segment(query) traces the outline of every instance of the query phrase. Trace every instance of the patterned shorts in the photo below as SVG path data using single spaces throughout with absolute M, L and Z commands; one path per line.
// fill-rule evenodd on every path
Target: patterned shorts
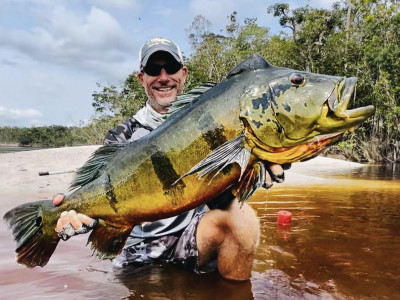
M 153 239 L 146 239 L 140 243 L 124 248 L 122 253 L 114 260 L 114 265 L 118 267 L 133 266 L 141 266 L 147 264 L 163 262 L 170 262 L 176 264 L 200 274 L 215 271 L 217 268 L 216 259 L 204 266 L 199 267 L 198 262 L 198 252 L 196 240 L 196 234 L 198 225 L 205 212 L 201 212 L 196 214 L 185 229 L 180 236 L 171 235 Z

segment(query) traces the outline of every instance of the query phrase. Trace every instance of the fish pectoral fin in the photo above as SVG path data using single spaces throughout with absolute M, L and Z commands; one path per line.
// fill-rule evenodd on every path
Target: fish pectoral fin
M 250 168 L 248 168 L 242 178 L 232 189 L 233 194 L 235 195 L 239 202 L 243 204 L 246 201 L 253 195 L 256 190 L 263 186 L 265 179 L 266 170 L 264 164 L 259 161 Z
M 244 142 L 245 138 L 244 134 L 243 134 L 225 143 L 218 147 L 204 159 L 197 164 L 192 169 L 182 176 L 175 182 L 177 182 L 184 177 L 198 172 L 200 178 L 201 178 L 217 169 L 217 173 L 213 176 L 215 177 L 223 169 L 230 164 L 234 163 L 238 163 L 241 168 L 241 176 L 242 176 L 246 168 L 250 158 L 251 151 L 244 147 Z
M 88 244 L 91 243 L 91 248 L 98 258 L 103 259 L 112 259 L 116 257 L 122 250 L 124 246 L 126 241 L 130 234 L 132 230 L 133 226 L 123 226 L 119 227 L 110 224 L 100 219 L 98 223 L 91 233 L 88 240 Z

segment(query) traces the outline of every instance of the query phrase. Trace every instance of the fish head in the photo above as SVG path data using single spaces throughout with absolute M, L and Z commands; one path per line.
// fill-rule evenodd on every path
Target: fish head
M 253 79 L 251 85 L 246 88 L 241 99 L 241 110 L 240 115 L 250 139 L 254 143 L 261 158 L 280 163 L 298 161 L 313 157 L 326 147 L 340 139 L 344 132 L 351 130 L 358 126 L 369 117 L 373 115 L 375 110 L 374 106 L 369 106 L 352 109 L 348 109 L 349 104 L 355 95 L 357 77 L 343 77 L 318 74 L 271 66 L 266 61 L 259 69 L 253 67 L 252 72 Z M 270 153 L 275 153 L 281 158 L 272 160 Z

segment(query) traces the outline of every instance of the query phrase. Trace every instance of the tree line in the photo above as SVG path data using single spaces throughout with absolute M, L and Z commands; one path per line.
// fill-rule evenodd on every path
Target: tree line
M 398 0 L 349 0 L 335 3 L 331 9 L 317 9 L 309 6 L 293 9 L 286 3 L 277 3 L 265 8 L 265 13 L 273 15 L 282 28 L 280 34 L 271 34 L 269 28 L 257 24 L 257 19 L 245 18 L 243 22 L 238 21 L 239 12 L 234 11 L 228 18 L 228 24 L 225 29 L 214 33 L 211 29 L 211 22 L 202 16 L 195 17 L 192 23 L 185 31 L 191 46 L 191 56 L 184 59 L 190 71 L 186 84 L 186 91 L 206 81 L 221 81 L 229 71 L 241 61 L 253 53 L 259 53 L 273 65 L 316 73 L 350 77 L 354 76 L 358 77 L 357 96 L 350 105 L 357 107 L 372 104 L 377 108 L 375 116 L 366 122 L 356 131 L 348 136 L 336 146 L 329 149 L 331 153 L 341 154 L 350 159 L 360 161 L 381 161 L 396 162 L 400 161 L 400 35 L 400 6 Z M 128 76 L 121 87 L 98 85 L 99 89 L 92 94 L 95 113 L 89 125 L 71 130 L 74 142 L 101 143 L 106 131 L 135 113 L 145 103 L 146 97 L 135 72 Z

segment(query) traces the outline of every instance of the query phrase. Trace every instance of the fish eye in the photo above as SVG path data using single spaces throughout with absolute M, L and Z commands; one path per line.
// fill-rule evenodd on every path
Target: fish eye
M 289 77 L 291 78 L 289 78 L 292 84 L 298 86 L 302 85 L 304 83 L 305 79 L 303 75 L 296 73 L 293 74 Z

